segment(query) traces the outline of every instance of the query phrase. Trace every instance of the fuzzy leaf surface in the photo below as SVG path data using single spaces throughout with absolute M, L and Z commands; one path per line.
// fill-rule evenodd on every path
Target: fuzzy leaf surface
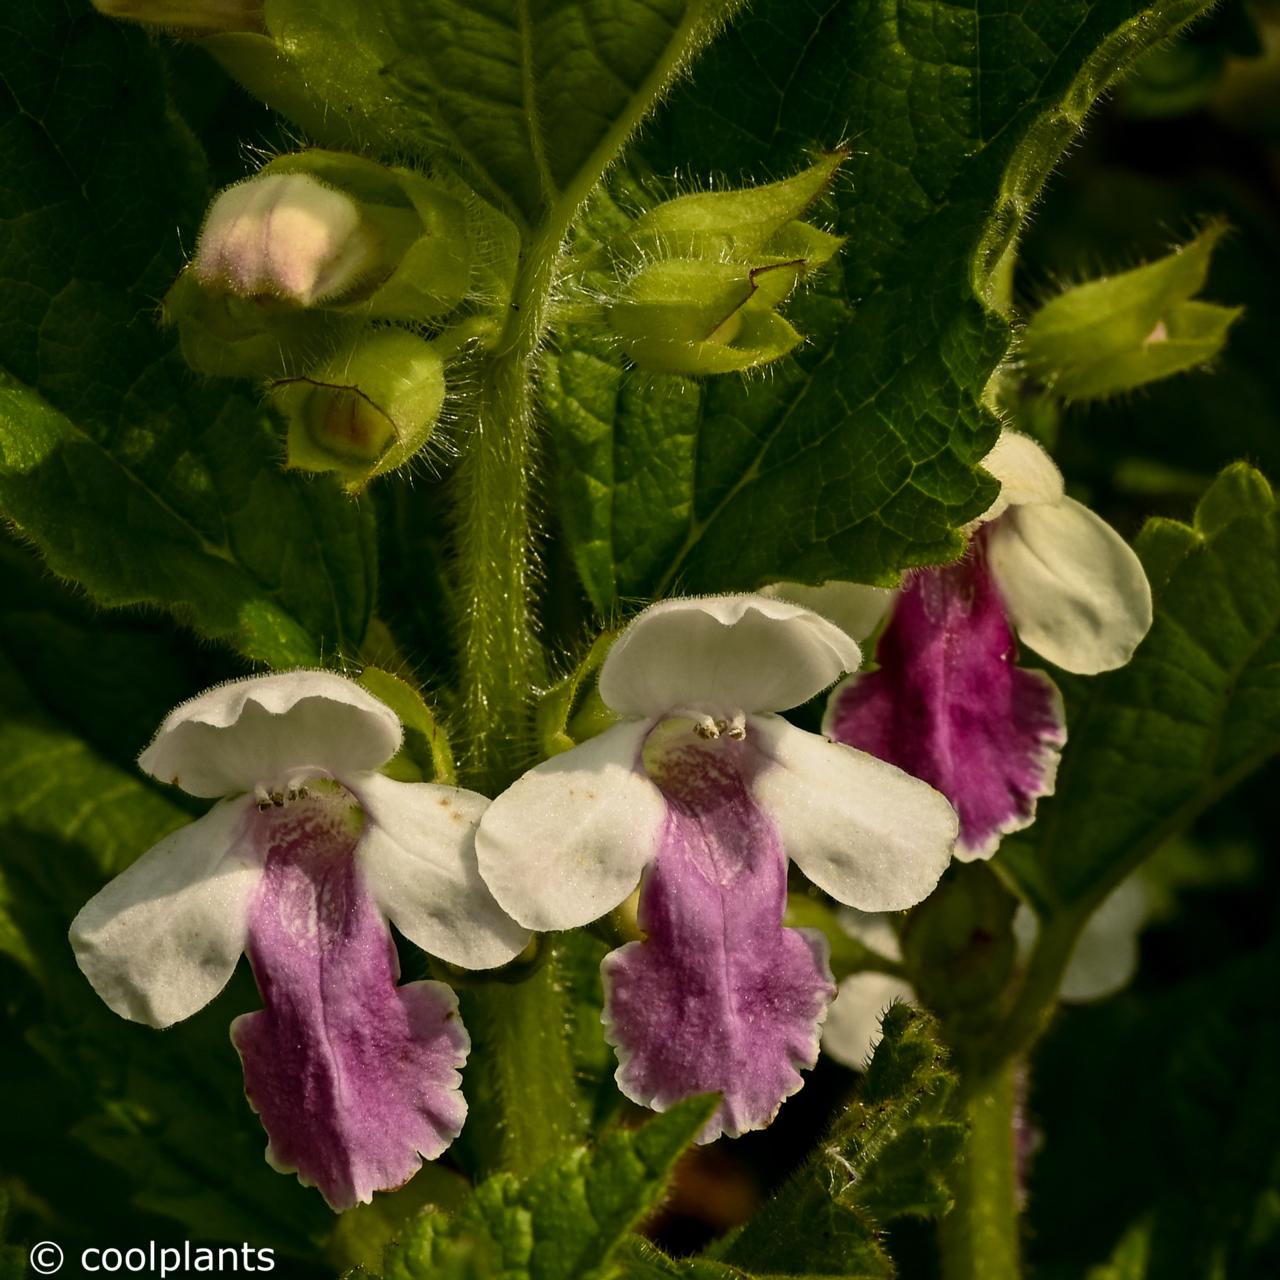
M 9 177 L 0 265 L 0 510 L 36 544 L 55 573 L 81 583 L 100 604 L 161 606 L 207 637 L 227 641 L 247 657 L 280 666 L 310 663 L 358 648 L 370 615 L 375 571 L 371 522 L 330 483 L 279 472 L 281 445 L 269 419 L 248 397 L 192 377 L 159 327 L 157 302 L 184 263 L 178 227 L 194 235 L 209 194 L 200 150 L 168 106 L 159 56 L 141 30 L 109 21 L 66 1 L 17 0 L 0 18 L 0 161 Z
M 805 1165 L 740 1231 L 711 1249 L 710 1256 L 756 1273 L 798 1276 L 891 1277 L 895 1271 L 880 1239 L 880 1226 L 902 1216 L 933 1218 L 945 1212 L 951 1202 L 946 1183 L 947 1171 L 961 1152 L 965 1131 L 953 1096 L 955 1081 L 930 1016 L 901 1003 L 884 1014 L 882 1041 L 875 1051 L 862 1088 Z
M 437 1214 L 425 1217 L 387 1252 L 386 1280 L 424 1280 L 444 1273 L 507 1280 L 604 1280 L 618 1244 L 660 1197 L 674 1161 L 702 1127 L 716 1105 L 712 1098 L 698 1097 L 681 1103 L 637 1129 L 606 1134 L 594 1149 L 578 1148 L 522 1181 L 502 1173 L 479 1185 L 473 1201 L 451 1221 Z
M 796 173 L 813 151 L 851 140 L 852 154 L 818 216 L 849 237 L 837 260 L 787 312 L 809 343 L 753 379 L 646 376 L 629 371 L 613 343 L 584 328 L 569 328 L 546 361 L 545 392 L 560 462 L 562 516 L 588 593 L 603 613 L 628 597 L 757 587 L 773 580 L 892 582 L 902 568 L 953 558 L 961 551 L 960 527 L 985 509 L 995 490 L 976 465 L 996 438 L 996 423 L 981 407 L 982 390 L 1009 343 L 1008 325 L 990 309 L 1000 299 L 1002 262 L 1040 188 L 1098 95 L 1142 53 L 1206 7 L 1200 0 L 981 0 L 961 7 L 933 0 L 763 0 L 732 26 L 700 60 L 694 83 L 675 94 L 644 144 L 644 162 L 658 173 L 741 185 Z

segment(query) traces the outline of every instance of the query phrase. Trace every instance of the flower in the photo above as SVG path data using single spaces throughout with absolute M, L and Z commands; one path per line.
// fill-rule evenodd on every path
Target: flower
M 396 985 L 400 969 L 386 919 L 421 948 L 453 964 L 482 969 L 507 962 L 527 944 L 529 934 L 503 914 L 477 875 L 473 832 L 487 801 L 474 793 L 441 785 L 398 783 L 375 771 L 399 749 L 403 730 L 394 713 L 355 683 L 332 672 L 303 670 L 239 680 L 213 688 L 171 712 L 138 762 L 145 771 L 200 798 L 223 797 L 206 815 L 166 837 L 96 895 L 77 916 L 69 932 L 79 965 L 102 999 L 121 1016 L 162 1029 L 191 1015 L 215 998 L 247 951 L 265 1008 L 234 1020 L 231 1035 L 242 1058 L 248 1098 L 268 1132 L 267 1162 L 317 1188 L 339 1210 L 406 1182 L 425 1159 L 439 1156 L 460 1130 L 467 1110 L 457 1075 L 470 1047 L 453 992 L 438 981 Z
M 1150 900 L 1141 876 L 1135 875 L 1122 882 L 1093 913 L 1079 935 L 1059 987 L 1058 998 L 1067 1003 L 1087 1003 L 1114 995 L 1130 983 L 1138 967 L 1138 936 L 1149 914 Z M 881 1019 L 885 1010 L 896 1001 L 915 1002 L 915 989 L 904 978 L 868 969 L 842 979 L 822 1031 L 822 1049 L 847 1067 L 862 1069 L 881 1038 Z M 875 954 L 896 965 L 902 961 L 901 946 L 889 915 L 842 910 L 838 918 L 843 929 Z M 1040 928 L 1033 910 L 1023 902 L 1013 916 L 1012 928 L 1020 961 L 1027 961 Z
M 193 270 L 201 284 L 244 296 L 278 297 L 304 307 L 330 300 L 347 292 L 380 263 L 381 240 L 363 221 L 358 204 L 347 194 L 327 186 L 305 173 L 276 173 L 253 176 L 221 192 L 210 209 L 199 238 Z
M 1003 835 L 1033 822 L 1037 798 L 1053 792 L 1059 751 L 1066 737 L 1061 696 L 1048 674 L 1017 668 L 1014 634 L 1044 658 L 1070 673 L 1094 674 L 1126 664 L 1152 622 L 1151 592 L 1140 562 L 1128 545 L 1104 521 L 1064 493 L 1062 477 L 1048 456 L 1028 437 L 1006 430 L 983 464 L 1003 483 L 999 498 L 977 523 L 965 558 L 954 564 L 912 573 L 897 594 L 840 583 L 821 588 L 818 607 L 861 614 L 853 633 L 861 639 L 874 627 L 873 617 L 892 606 L 891 618 L 876 648 L 877 670 L 852 677 L 833 690 L 823 727 L 833 738 L 871 752 L 937 787 L 954 804 L 962 822 L 956 857 L 965 860 L 991 857 Z M 781 583 L 775 590 L 785 596 L 795 589 Z
M 892 766 L 793 726 L 776 713 L 804 702 L 859 662 L 858 646 L 829 621 L 795 605 L 751 595 L 665 601 L 643 611 L 619 637 L 601 668 L 599 695 L 622 720 L 596 737 L 530 770 L 488 808 L 476 836 L 481 873 L 501 906 L 533 930 L 564 929 L 587 923 L 622 903 L 642 880 L 637 918 L 646 937 L 612 952 L 603 962 L 606 1034 L 618 1052 L 617 1084 L 635 1102 L 660 1110 L 693 1093 L 719 1091 L 722 1103 L 700 1140 L 766 1126 L 817 1058 L 819 1028 L 833 992 L 825 940 L 817 931 L 782 928 L 788 857 L 832 897 L 871 910 L 901 909 L 927 896 L 948 863 L 957 820 L 941 795 Z

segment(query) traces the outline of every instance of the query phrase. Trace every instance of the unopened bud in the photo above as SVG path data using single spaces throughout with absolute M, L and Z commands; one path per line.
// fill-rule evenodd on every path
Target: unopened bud
M 1025 369 L 1064 400 L 1084 400 L 1103 398 L 1204 364 L 1219 353 L 1240 310 L 1195 300 L 1207 277 L 1212 252 L 1224 229 L 1216 224 L 1174 253 L 1131 271 L 1078 285 L 1046 304 L 1032 318 L 1021 335 L 1020 348 Z
M 325 186 L 307 174 L 263 174 L 226 189 L 213 203 L 201 233 L 193 268 L 196 278 L 207 287 L 224 290 L 241 296 L 277 298 L 308 307 L 347 293 L 376 266 L 379 254 L 378 237 L 362 220 L 359 207 L 349 195 Z
M 639 368 L 657 372 L 696 374 L 725 373 L 749 369 L 780 358 L 801 342 L 800 334 L 774 310 L 790 293 L 805 266 L 803 262 L 784 263 L 751 269 L 737 264 L 677 259 L 652 263 L 631 279 L 618 302 L 610 308 L 610 320 L 628 355 Z
M 158 27 L 175 29 L 201 35 L 240 32 L 260 33 L 265 31 L 263 15 L 265 0 L 92 0 L 94 7 L 107 16 L 128 19 Z
M 368 480 L 403 463 L 427 441 L 440 414 L 446 393 L 443 360 L 433 345 L 401 329 L 385 329 L 366 335 L 360 342 L 341 351 L 301 377 L 283 380 L 273 385 L 270 397 L 288 420 L 288 460 L 290 467 L 315 472 L 337 472 L 352 490 L 361 489 Z

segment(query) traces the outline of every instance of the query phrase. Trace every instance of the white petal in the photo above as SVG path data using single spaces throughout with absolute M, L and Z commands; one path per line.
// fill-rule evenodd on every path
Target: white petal
M 648 607 L 632 621 L 609 652 L 600 675 L 600 693 L 605 703 L 620 714 L 656 718 L 674 711 L 696 709 L 715 715 L 782 710 L 798 705 L 831 684 L 843 672 L 856 670 L 860 664 L 859 647 L 834 623 L 798 606 L 756 594 L 671 600 Z
M 950 861 L 959 821 L 946 799 L 925 783 L 868 754 L 796 728 L 777 716 L 760 716 L 748 721 L 748 737 L 773 764 L 761 770 L 752 787 L 756 800 L 780 830 L 787 854 L 814 883 L 839 901 L 868 912 L 903 910 L 927 897 Z
M 1018 637 L 1035 652 L 1066 671 L 1089 675 L 1123 666 L 1152 625 L 1152 594 L 1140 560 L 1126 542 L 1098 516 L 1073 499 L 1065 498 L 1058 504 L 1012 508 L 991 531 L 989 549 L 991 567 Z
M 901 944 L 889 913 L 859 911 L 855 908 L 844 906 L 838 910 L 837 919 L 844 932 L 861 943 L 869 950 L 887 959 L 894 961 L 902 961 Z
M 481 875 L 501 906 L 523 925 L 536 930 L 568 929 L 593 921 L 625 900 L 637 885 L 643 869 L 655 854 L 667 806 L 659 791 L 640 770 L 639 757 L 648 722 L 624 722 L 527 772 L 491 804 L 481 819 L 476 840 Z
M 250 792 L 258 785 L 271 787 L 312 776 L 342 777 L 376 769 L 395 754 L 404 732 L 395 713 L 353 681 L 330 671 L 299 670 L 247 678 L 219 685 L 180 705 L 166 717 L 151 744 L 139 756 L 139 766 L 151 775 L 202 798 Z
M 1102 903 L 1084 926 L 1065 970 L 1058 994 L 1061 1000 L 1072 1003 L 1082 1003 L 1102 999 L 1118 992 L 1128 985 L 1136 973 L 1138 964 L 1138 938 L 1150 908 L 1150 899 L 1140 876 L 1132 876 L 1120 884 Z M 1029 955 L 1039 931 L 1038 921 L 1030 908 L 1022 903 L 1014 916 L 1012 925 L 1019 952 L 1024 959 Z
M 822 1048 L 836 1060 L 854 1069 L 862 1070 L 882 1037 L 881 1019 L 885 1011 L 896 1001 L 911 1002 L 915 999 L 914 988 L 903 979 L 875 971 L 867 971 L 852 975 L 841 982 L 822 1029 Z
M 832 580 L 815 587 L 793 582 L 780 582 L 764 587 L 759 594 L 798 605 L 832 621 L 854 640 L 861 642 L 873 632 L 889 609 L 897 594 L 896 590 L 836 580 Z
M 367 824 L 357 849 L 357 859 L 372 896 L 400 932 L 425 951 L 449 963 L 472 969 L 486 969 L 508 962 L 528 944 L 531 935 L 500 908 L 481 879 L 475 851 L 475 831 L 489 799 L 468 790 L 434 784 L 398 782 L 376 773 L 346 783 L 364 808 Z
M 109 883 L 77 915 L 68 932 L 79 966 L 102 999 L 120 1016 L 162 1028 L 194 1014 L 216 996 L 230 978 L 246 940 L 250 902 L 261 875 L 261 865 L 245 834 L 249 803 L 244 798 L 220 802 L 204 816 L 170 834 Z
M 1064 497 L 1063 479 L 1056 465 L 1040 445 L 1033 438 L 1005 428 L 990 452 L 982 459 L 982 466 L 1001 483 L 1001 492 L 991 506 L 978 519 L 978 524 L 995 520 L 1010 507 L 1029 504 L 1055 504 Z

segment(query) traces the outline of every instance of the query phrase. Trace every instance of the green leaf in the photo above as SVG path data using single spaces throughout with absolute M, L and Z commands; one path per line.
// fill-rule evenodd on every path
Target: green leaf
M 447 1276 L 501 1277 L 507 1280 L 602 1280 L 623 1237 L 656 1202 L 665 1187 L 673 1163 L 714 1111 L 715 1098 L 699 1097 L 681 1103 L 635 1130 L 610 1132 L 593 1149 L 579 1148 L 542 1168 L 524 1181 L 502 1173 L 479 1185 L 473 1201 L 451 1221 L 435 1214 L 423 1219 L 387 1252 L 385 1280 L 414 1280 Z
M 565 198 L 573 211 L 653 104 L 733 6 L 733 0 L 560 0 L 536 5 L 523 0 L 488 0 L 480 5 L 451 0 L 377 0 L 379 22 L 351 0 L 268 0 L 264 16 L 271 36 L 224 35 L 205 42 L 225 66 L 255 93 L 303 126 L 313 137 L 345 148 L 353 143 L 385 155 L 409 149 L 451 168 L 469 185 L 528 229 L 538 227 Z
M 1243 463 L 1225 471 L 1201 500 L 1193 527 L 1184 526 L 1175 546 L 1164 521 L 1138 544 L 1154 550 L 1164 575 L 1151 631 L 1127 668 L 1095 678 L 1063 680 L 1071 736 L 1058 775 L 1055 796 L 1044 800 L 1037 826 L 1000 850 L 1000 861 L 1042 913 L 1058 905 L 1093 906 L 1153 851 L 1280 749 L 1280 516 L 1266 480 Z
M 1113 1002 L 1065 1012 L 1041 1050 L 1032 1102 L 1045 1135 L 1044 1148 L 1031 1167 L 1031 1270 L 1056 1275 L 1081 1275 L 1089 1264 L 1112 1254 L 1089 1280 L 1266 1280 L 1280 1264 L 1280 1114 L 1273 1102 L 1280 1085 L 1280 1028 L 1257 1011 L 1268 1007 L 1280 978 L 1280 948 L 1274 939 L 1162 990 L 1127 993 Z M 1142 1089 L 1116 1087 L 1141 1072 Z
M 963 1146 L 964 1129 L 954 1097 L 955 1077 L 949 1072 L 933 1019 L 921 1011 L 902 1004 L 892 1006 L 883 1018 L 883 1038 L 874 1054 L 861 1090 L 805 1165 L 746 1226 L 714 1247 L 707 1256 L 760 1273 L 796 1276 L 891 1277 L 895 1272 L 879 1238 L 880 1226 L 903 1216 L 934 1218 L 945 1212 L 951 1203 L 944 1178 Z
M 629 1236 L 623 1243 L 616 1258 L 619 1280 L 745 1280 L 746 1274 L 737 1268 L 698 1257 L 673 1259 L 667 1256 L 655 1246 L 639 1236 Z
M 21 1248 L 6 1243 L 8 1238 L 7 1229 L 10 1204 L 9 1195 L 4 1189 L 0 1188 L 0 1280 L 21 1280 L 25 1273 L 26 1259 L 24 1252 Z
M 588 594 L 606 615 L 624 598 L 838 578 L 890 584 L 902 568 L 954 558 L 963 547 L 959 528 L 988 505 L 994 489 L 975 466 L 994 441 L 997 426 L 981 407 L 983 388 L 1008 345 L 1009 329 L 997 315 L 1014 245 L 1029 206 L 1095 99 L 1136 57 L 1206 7 L 1200 0 L 1140 4 L 1129 0 L 983 0 L 962 8 L 933 1 L 845 0 L 829 5 L 762 0 L 721 37 L 699 63 L 695 82 L 672 98 L 643 150 L 658 174 L 724 175 L 737 186 L 797 172 L 812 150 L 856 140 L 828 209 L 835 230 L 849 237 L 838 258 L 790 308 L 788 318 L 810 342 L 757 379 L 656 376 L 629 372 L 615 347 L 584 327 L 569 329 L 546 359 L 545 394 L 559 459 L 563 517 Z
M 463 174 L 483 192 L 493 192 L 534 226 L 574 187 L 584 168 L 598 176 L 637 122 L 710 31 L 713 22 L 734 7 L 722 0 L 562 0 L 532 5 L 525 0 L 490 0 L 482 5 L 445 0 L 379 0 L 400 56 L 390 66 L 391 84 L 421 107 L 440 144 L 462 159 Z
M 244 395 L 194 380 L 157 326 L 156 302 L 183 264 L 177 227 L 190 237 L 199 223 L 207 194 L 201 155 L 166 103 L 160 58 L 141 31 L 81 13 L 78 5 L 20 0 L 0 16 L 0 79 L 7 89 L 0 110 L 0 161 L 11 176 L 7 233 L 0 247 L 0 344 L 7 373 L 0 373 L 0 509 L 37 545 L 55 573 L 79 581 L 99 603 L 159 605 L 206 636 L 226 641 L 250 658 L 285 667 L 358 650 L 368 621 L 374 586 L 373 532 L 367 514 L 343 497 L 332 482 L 279 474 L 281 444 L 272 422 Z
M 456 771 L 447 733 L 418 690 L 406 680 L 375 666 L 365 666 L 358 682 L 393 710 L 404 724 L 405 738 L 400 751 L 382 770 L 391 777 L 404 782 L 428 781 L 456 785 Z

